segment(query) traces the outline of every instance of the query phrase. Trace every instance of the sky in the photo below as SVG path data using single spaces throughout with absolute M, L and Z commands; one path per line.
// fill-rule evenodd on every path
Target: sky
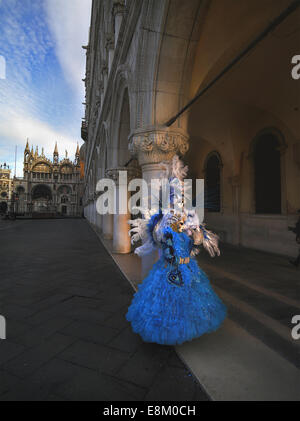
M 85 75 L 85 51 L 80 47 L 87 44 L 90 21 L 91 0 L 0 0 L 0 164 L 7 163 L 14 172 L 15 149 L 17 145 L 17 176 L 23 176 L 23 155 L 27 137 L 30 145 L 39 146 L 39 153 L 44 146 L 45 155 L 52 159 L 55 142 L 57 141 L 60 158 L 64 158 L 66 148 L 70 159 L 74 159 L 77 143 L 82 144 L 80 136 L 81 120 L 84 115 L 84 84 L 82 80 Z

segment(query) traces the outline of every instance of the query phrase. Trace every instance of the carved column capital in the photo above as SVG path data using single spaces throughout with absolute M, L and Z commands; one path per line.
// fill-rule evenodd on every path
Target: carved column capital
M 162 127 L 164 128 L 145 130 L 141 130 L 134 133 L 129 137 L 129 149 L 132 155 L 136 155 L 140 165 L 155 163 L 159 163 L 166 160 L 170 160 L 177 153 L 184 155 L 187 151 L 189 147 L 188 136 L 185 132 L 179 129 L 173 129 Z
M 113 16 L 115 16 L 119 14 L 123 14 L 125 10 L 125 5 L 123 1 L 121 0 L 114 0 L 112 10 Z
M 101 74 L 103 75 L 108 73 L 108 66 L 106 61 L 102 62 L 100 69 Z
M 112 33 L 107 33 L 106 36 L 105 48 L 108 50 L 110 49 L 114 49 L 114 34 Z

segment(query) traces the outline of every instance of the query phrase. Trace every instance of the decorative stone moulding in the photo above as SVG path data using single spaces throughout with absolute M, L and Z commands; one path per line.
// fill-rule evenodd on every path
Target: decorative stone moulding
M 114 0 L 113 3 L 113 5 L 112 12 L 115 17 L 118 14 L 123 14 L 125 10 L 125 5 L 123 1 L 118 0 Z
M 103 62 L 103 64 L 101 66 L 100 70 L 101 74 L 107 74 L 108 70 L 108 67 L 107 62 Z
M 155 163 L 160 163 L 161 161 L 170 160 L 176 154 L 184 155 L 189 149 L 188 135 L 184 132 L 178 129 L 174 130 L 167 128 L 160 128 L 162 129 L 138 131 L 132 134 L 129 139 L 129 149 L 132 155 L 137 156 L 140 165 Z
M 107 33 L 106 36 L 105 48 L 108 50 L 109 49 L 114 49 L 114 34 L 112 33 Z
M 140 178 L 142 175 L 141 171 L 137 168 L 133 167 L 116 167 L 118 168 L 107 169 L 105 172 L 105 176 L 113 180 L 117 183 L 118 183 L 119 179 L 119 171 L 127 171 L 127 180 L 128 182 L 136 178 Z

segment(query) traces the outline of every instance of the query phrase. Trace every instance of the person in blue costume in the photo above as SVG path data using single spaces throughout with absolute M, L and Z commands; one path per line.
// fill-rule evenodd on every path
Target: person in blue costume
M 145 342 L 152 342 L 164 345 L 176 345 L 199 337 L 203 334 L 214 331 L 219 328 L 226 316 L 226 308 L 214 291 L 206 275 L 199 267 L 195 258 L 196 248 L 201 244 L 207 249 L 212 256 L 219 254 L 218 237 L 200 224 L 195 213 L 183 212 L 179 216 L 171 211 L 163 215 L 160 211 L 147 220 L 135 220 L 129 221 L 135 228 L 130 231 L 135 232 L 134 239 L 142 239 L 141 232 L 144 232 L 144 245 L 139 248 L 137 254 L 145 254 L 151 250 L 151 246 L 160 248 L 160 257 L 147 276 L 139 286 L 128 309 L 126 318 L 131 324 L 133 331 L 139 334 Z

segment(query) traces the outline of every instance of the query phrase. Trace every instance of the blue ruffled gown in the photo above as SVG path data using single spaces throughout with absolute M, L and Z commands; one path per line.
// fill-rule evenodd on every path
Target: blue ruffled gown
M 154 342 L 159 344 L 170 345 L 180 344 L 198 337 L 207 332 L 216 331 L 226 317 L 226 307 L 214 292 L 206 275 L 198 266 L 196 260 L 189 256 L 193 245 L 191 239 L 184 233 L 176 233 L 168 226 L 164 231 L 165 240 L 162 244 L 162 255 L 147 276 L 139 286 L 126 315 L 126 319 L 131 323 L 134 332 L 140 334 L 144 342 Z

